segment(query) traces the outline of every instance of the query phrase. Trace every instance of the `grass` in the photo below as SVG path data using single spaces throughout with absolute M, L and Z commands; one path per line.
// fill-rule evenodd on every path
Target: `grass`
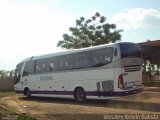
M 0 98 L 3 97 L 14 94 L 14 92 L 0 92 Z
M 9 119 L 14 118 L 11 120 L 35 120 L 37 119 L 24 115 L 15 113 L 15 112 L 8 110 L 5 109 L 0 107 L 0 119 L 2 119 L 2 120 L 6 118 L 7 119 L 8 118 Z
M 5 119 L 10 120 L 10 119 L 15 120 L 35 120 L 37 119 L 21 114 L 19 114 L 13 111 L 5 109 L 1 107 L 0 108 L 0 120 L 3 119 L 1 120 Z M 0 98 L 10 95 L 14 94 L 14 92 L 0 92 Z

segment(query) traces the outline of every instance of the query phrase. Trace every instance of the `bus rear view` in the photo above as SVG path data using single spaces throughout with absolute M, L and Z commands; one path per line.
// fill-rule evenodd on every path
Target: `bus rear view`
M 142 78 L 142 64 L 141 49 L 139 45 L 134 43 L 127 43 L 123 42 L 125 43 L 119 43 L 120 54 L 119 58 L 120 58 L 119 64 L 121 68 L 116 70 L 116 67 L 115 69 L 116 73 L 118 73 L 118 80 L 117 84 L 118 88 L 118 91 L 124 91 L 119 95 L 126 95 L 138 93 L 142 91 L 143 91 Z

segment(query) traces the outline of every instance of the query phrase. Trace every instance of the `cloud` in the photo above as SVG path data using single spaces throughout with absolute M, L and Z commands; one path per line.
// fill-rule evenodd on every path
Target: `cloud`
M 117 24 L 118 28 L 127 29 L 137 29 L 141 28 L 160 27 L 160 11 L 153 9 L 136 8 L 132 9 L 125 10 L 113 16 L 111 20 L 110 19 L 111 23 L 113 23 Z
M 72 16 L 68 16 L 61 14 L 58 13 L 58 11 L 52 11 L 54 10 L 43 6 L 30 4 L 22 4 L 14 2 L 12 2 L 8 0 L 9 1 L 1 1 L 0 4 L 0 40 L 1 44 L 0 49 L 0 58 L 2 58 L 0 64 L 0 69 L 9 69 L 14 68 L 17 63 L 22 59 L 29 56 L 44 54 L 51 53 L 61 50 L 56 47 L 57 42 L 60 40 L 63 33 L 67 32 L 69 27 L 75 24 L 74 23 L 75 18 Z

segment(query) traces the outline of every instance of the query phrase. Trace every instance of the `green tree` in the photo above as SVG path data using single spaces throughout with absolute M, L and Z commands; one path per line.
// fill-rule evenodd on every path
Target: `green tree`
M 9 77 L 10 73 L 10 71 L 0 70 L 0 79 L 6 78 Z
M 106 17 L 99 14 L 101 13 L 97 12 L 96 11 L 95 15 L 88 19 L 83 18 L 85 17 L 80 17 L 80 18 L 76 20 L 76 27 L 70 27 L 69 30 L 71 34 L 63 34 L 63 40 L 60 40 L 57 45 L 59 47 L 65 48 L 68 49 L 74 49 L 81 48 L 98 45 L 110 43 L 115 43 L 113 42 L 119 41 L 121 40 L 121 36 L 120 32 L 122 32 L 122 30 L 117 30 L 115 24 L 112 24 L 106 23 Z

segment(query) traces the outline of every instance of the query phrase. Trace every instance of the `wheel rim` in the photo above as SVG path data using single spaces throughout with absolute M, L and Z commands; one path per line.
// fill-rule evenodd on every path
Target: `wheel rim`
M 30 94 L 30 91 L 28 89 L 27 91 L 27 95 L 29 98 Z
M 79 102 L 80 100 L 80 102 L 84 100 L 85 99 L 85 95 L 83 91 L 78 91 L 77 94 L 77 98 Z

